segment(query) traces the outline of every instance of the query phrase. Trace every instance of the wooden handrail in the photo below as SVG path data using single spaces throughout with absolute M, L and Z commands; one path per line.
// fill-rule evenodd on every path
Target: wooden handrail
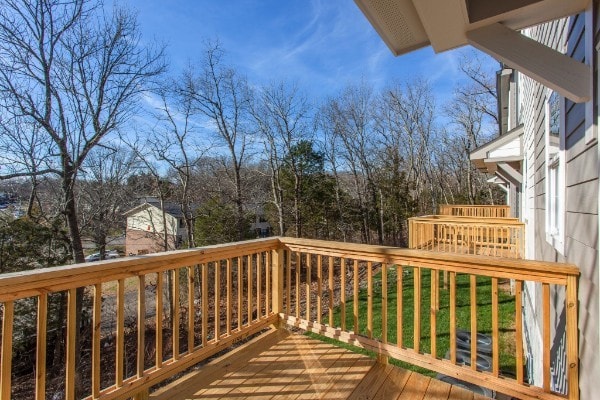
M 477 278 L 486 277 L 496 288 L 500 279 L 516 279 L 518 293 L 527 282 L 539 283 L 549 288 L 566 287 L 566 322 L 569 398 L 577 399 L 577 279 L 579 271 L 574 265 L 403 249 L 388 247 L 292 238 L 272 238 L 91 263 L 0 275 L 0 301 L 3 305 L 0 365 L 0 396 L 9 400 L 12 387 L 15 307 L 21 301 L 34 298 L 38 307 L 30 314 L 37 319 L 35 391 L 29 398 L 46 398 L 46 370 L 47 324 L 55 315 L 49 305 L 53 292 L 66 293 L 66 366 L 62 384 L 67 398 L 81 397 L 106 400 L 136 396 L 142 399 L 147 389 L 272 324 L 286 323 L 367 348 L 383 356 L 389 356 L 523 398 L 559 398 L 546 387 L 539 388 L 526 385 L 521 374 L 523 346 L 517 342 L 517 379 L 502 377 L 498 369 L 498 349 L 494 345 L 494 369 L 490 374 L 456 364 L 456 345 L 450 347 L 450 360 L 442 360 L 434 351 L 442 349 L 435 339 L 439 326 L 437 319 L 441 299 L 439 272 L 450 274 L 450 313 L 456 318 L 456 302 L 452 297 L 457 291 L 457 277 L 468 274 L 472 291 L 471 326 L 477 327 Z M 89 346 L 92 370 L 83 394 L 77 386 L 76 349 L 76 298 L 81 288 L 90 301 L 93 329 L 80 331 L 83 345 Z M 387 335 L 394 331 L 387 318 L 396 318 L 397 332 L 402 333 L 402 317 L 429 313 L 429 326 L 415 317 L 413 337 L 432 336 L 433 355 L 424 353 L 418 339 L 410 349 L 401 339 L 394 344 Z M 373 273 L 381 270 L 396 274 L 396 279 L 382 278 L 382 334 L 375 334 Z M 405 310 L 406 303 L 399 301 L 395 310 L 390 307 L 389 291 L 402 300 L 402 289 L 413 276 L 414 307 Z M 114 375 L 108 384 L 104 372 L 100 374 L 102 351 L 110 342 L 114 348 Z M 137 334 L 138 349 L 126 363 L 125 336 Z M 421 293 L 427 276 L 431 279 L 430 307 L 421 306 Z M 363 308 L 358 302 L 360 291 L 367 285 L 367 324 L 360 318 Z M 498 340 L 498 315 L 494 312 L 493 337 Z M 103 326 L 103 318 L 114 320 L 114 327 Z M 162 300 L 166 289 L 171 289 L 171 301 Z M 458 326 L 454 320 L 449 326 L 452 335 Z M 519 323 L 515 338 L 524 337 Z M 155 330 L 154 341 L 146 333 L 149 329 Z M 491 303 L 498 305 L 497 289 Z M 340 311 L 343 319 L 339 320 L 336 307 L 343 306 Z M 154 318 L 147 315 L 150 309 L 156 310 Z
M 510 206 L 506 205 L 451 205 L 447 204 L 438 206 L 438 214 L 443 215 L 463 216 L 482 217 L 494 217 L 499 218 L 510 217 Z
M 46 367 L 47 322 L 51 317 L 48 296 L 57 292 L 67 293 L 66 343 L 65 374 L 62 381 L 66 398 L 117 399 L 141 395 L 150 387 L 226 348 L 247 336 L 264 329 L 278 320 L 278 302 L 267 302 L 272 290 L 271 272 L 282 259 L 270 254 L 279 250 L 280 242 L 276 237 L 207 247 L 0 275 L 0 301 L 3 305 L 2 350 L 0 365 L 0 392 L 2 400 L 11 398 L 11 388 L 14 308 L 21 300 L 37 299 L 37 310 L 32 310 L 32 317 L 38 319 L 36 349 L 35 392 L 25 397 L 44 400 L 47 390 Z M 77 297 L 80 290 L 90 299 L 93 329 L 80 332 L 80 350 L 76 346 Z M 110 384 L 100 381 L 101 351 L 110 343 L 114 343 L 114 374 Z M 83 351 L 88 345 L 92 357 L 90 378 L 79 376 L 75 363 L 77 351 Z M 136 331 L 137 350 L 125 361 L 131 352 L 126 352 L 125 337 Z M 151 328 L 157 334 L 153 346 L 155 357 L 148 358 L 147 333 Z M 102 326 L 103 317 L 116 321 L 114 328 Z M 171 302 L 162 303 L 166 288 L 170 290 Z M 147 317 L 150 304 L 154 302 L 155 318 Z M 239 285 L 233 286 L 233 270 L 237 271 Z M 87 378 L 89 389 L 75 386 Z M 165 339 L 163 329 L 170 333 L 170 344 Z M 163 324 L 168 313 L 169 324 Z M 235 295 L 240 302 L 232 301 Z
M 523 375 L 523 328 L 520 322 L 514 326 L 516 377 L 504 376 L 499 365 L 500 354 L 499 297 L 499 283 L 514 278 L 519 296 L 525 284 L 540 284 L 552 290 L 560 290 L 566 293 L 564 308 L 566 315 L 566 370 L 569 387 L 566 395 L 570 399 L 578 399 L 577 300 L 576 287 L 579 270 L 575 265 L 446 253 L 304 239 L 280 238 L 289 258 L 296 261 L 286 266 L 287 271 L 293 270 L 298 278 L 286 283 L 286 304 L 283 309 L 293 309 L 295 305 L 306 303 L 310 297 L 325 296 L 325 302 L 329 304 L 329 323 L 324 323 L 316 319 L 282 312 L 281 317 L 289 325 L 298 327 L 370 350 L 382 356 L 387 356 L 520 398 L 533 399 L 562 399 L 565 395 L 553 392 L 545 385 L 538 387 L 524 383 Z M 497 308 L 492 311 L 491 335 L 493 340 L 490 371 L 481 371 L 476 367 L 477 341 L 471 341 L 469 366 L 459 365 L 457 345 L 451 340 L 446 359 L 439 355 L 445 351 L 436 340 L 440 327 L 437 322 L 440 311 L 440 298 L 445 297 L 450 318 L 448 330 L 451 337 L 456 335 L 458 327 L 469 329 L 473 335 L 478 329 L 479 286 L 481 278 L 491 282 L 490 304 Z M 303 262 L 308 256 L 327 270 L 329 278 L 322 285 L 330 288 L 328 293 L 293 291 L 298 282 L 309 278 L 302 275 L 308 273 Z M 404 299 L 403 291 L 412 288 L 414 296 L 412 309 L 406 309 L 403 301 L 396 301 L 396 332 L 387 325 L 390 311 L 388 293 L 394 293 L 397 299 Z M 456 299 L 459 277 L 468 290 L 470 317 L 467 321 L 457 319 L 459 305 Z M 381 321 L 375 321 L 373 317 L 373 265 L 378 265 L 381 276 L 380 287 Z M 349 292 L 347 278 L 360 279 L 358 286 L 367 286 L 367 295 L 349 299 L 343 294 Z M 362 310 L 367 319 L 364 328 L 357 323 L 345 324 L 344 311 L 353 310 L 352 320 L 358 317 L 353 313 Z M 413 343 L 402 341 L 404 320 L 412 317 L 414 323 L 412 331 Z M 444 292 L 439 277 L 440 272 L 450 274 L 449 288 Z M 514 311 L 517 321 L 521 322 L 521 300 L 514 300 Z M 546 359 L 543 366 L 543 376 L 550 376 L 550 363 Z M 350 263 L 360 267 L 349 275 L 344 267 Z M 421 342 L 424 337 L 430 337 L 429 349 L 424 348 Z M 549 307 L 550 296 L 543 296 L 543 307 Z M 430 290 L 429 300 L 424 303 L 424 289 Z M 543 342 L 544 349 L 549 349 L 552 345 L 548 340 Z M 375 323 L 380 326 L 380 334 L 374 335 Z M 388 271 L 396 276 L 395 281 L 388 279 Z M 551 323 L 549 315 L 544 315 L 546 325 Z M 425 278 L 429 278 L 431 286 L 425 286 Z M 389 340 L 393 331 L 397 339 Z M 422 317 L 429 314 L 428 324 Z M 358 284 L 353 280 L 352 288 Z

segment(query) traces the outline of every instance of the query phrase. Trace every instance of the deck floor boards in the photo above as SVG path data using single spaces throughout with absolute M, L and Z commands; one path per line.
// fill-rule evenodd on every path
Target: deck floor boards
M 297 400 L 320 399 L 334 400 L 409 399 L 474 399 L 473 393 L 437 380 L 393 366 L 379 364 L 369 357 L 301 335 L 295 334 L 279 329 L 268 333 L 164 387 L 149 395 L 151 400 L 216 399 L 246 399 L 259 400 L 282 399 Z

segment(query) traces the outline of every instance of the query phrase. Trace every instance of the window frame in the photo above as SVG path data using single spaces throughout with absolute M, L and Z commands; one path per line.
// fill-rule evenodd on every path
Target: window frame
M 544 134 L 545 138 L 545 226 L 546 240 L 555 250 L 564 256 L 565 250 L 565 214 L 566 196 L 565 173 L 566 168 L 565 151 L 565 101 L 564 97 L 555 92 L 547 88 L 545 103 L 545 130 Z M 559 127 L 558 138 L 558 148 L 556 152 L 551 152 L 551 142 L 550 121 L 551 117 L 550 100 L 553 93 L 558 96 Z

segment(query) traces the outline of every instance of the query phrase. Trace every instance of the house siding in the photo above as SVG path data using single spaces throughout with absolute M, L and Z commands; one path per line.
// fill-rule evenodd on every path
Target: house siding
M 597 142 L 585 144 L 586 126 L 595 125 L 598 112 L 594 111 L 593 121 L 586 121 L 586 103 L 577 104 L 565 99 L 564 110 L 565 115 L 564 124 L 565 197 L 564 255 L 557 251 L 546 239 L 546 184 L 545 107 L 547 88 L 527 77 L 520 75 L 520 110 L 524 126 L 525 180 L 524 218 L 526 222 L 527 257 L 542 260 L 574 263 L 582 270 L 579 282 L 580 378 L 581 398 L 594 398 L 596 394 L 596 383 L 600 375 L 600 363 L 597 356 L 600 352 L 599 324 L 600 320 L 598 277 L 598 202 L 599 186 L 598 149 Z M 594 23 L 594 44 L 585 44 L 585 13 L 565 19 L 554 21 L 526 30 L 525 34 L 542 43 L 567 54 L 578 61 L 585 62 L 586 45 L 595 47 L 600 29 L 596 17 Z M 539 328 L 541 321 L 541 286 L 530 284 L 525 289 L 524 312 L 525 316 L 527 347 L 530 352 L 528 366 L 532 369 L 529 374 L 536 384 L 541 383 L 541 336 Z M 562 390 L 565 383 L 558 378 L 565 367 L 560 355 L 564 341 L 563 321 L 564 309 L 552 307 L 553 343 L 553 361 L 552 366 L 554 390 Z M 562 304 L 564 297 L 562 291 L 555 290 L 552 294 L 552 304 Z M 594 62 L 594 76 L 597 76 L 597 66 Z M 595 12 L 598 12 L 597 2 L 594 3 Z
M 178 219 L 167 213 L 165 214 L 166 230 L 161 209 L 152 205 L 146 205 L 148 206 L 132 214 L 127 217 L 126 242 L 126 250 L 127 254 L 144 254 L 165 251 L 165 246 L 164 239 L 166 231 L 168 249 L 173 250 L 177 248 L 178 244 L 178 234 L 180 234 L 180 229 L 178 229 Z

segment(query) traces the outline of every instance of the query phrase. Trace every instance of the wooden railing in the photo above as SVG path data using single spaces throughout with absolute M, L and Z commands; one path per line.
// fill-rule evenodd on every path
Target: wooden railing
M 276 238 L 165 253 L 19 273 L 0 275 L 0 301 L 3 305 L 2 336 L 0 362 L 0 399 L 8 400 L 15 389 L 11 384 L 13 353 L 13 328 L 17 317 L 38 320 L 32 345 L 36 348 L 34 381 L 30 390 L 15 394 L 16 399 L 46 399 L 48 386 L 53 387 L 49 397 L 104 399 L 144 398 L 148 388 L 226 348 L 245 337 L 261 330 L 278 320 L 278 310 L 273 308 L 271 295 L 278 297 L 279 293 L 272 290 L 273 256 L 271 252 L 281 246 Z M 56 318 L 56 308 L 50 309 L 48 305 L 62 295 L 66 300 L 66 324 L 59 321 L 66 336 L 64 373 L 58 374 L 59 387 L 53 382 L 47 386 L 47 377 L 57 376 L 57 371 L 46 370 L 49 343 L 47 328 L 49 319 Z M 85 308 L 91 310 L 92 326 L 88 329 L 77 326 L 78 292 L 92 303 Z M 28 302 L 35 303 L 27 315 L 15 315 L 14 308 Z M 85 362 L 92 366 L 86 376 L 77 365 Z M 75 346 L 79 332 L 79 350 Z
M 2 335 L 0 347 L 0 399 L 15 398 L 40 399 L 57 395 L 67 399 L 83 398 L 98 399 L 146 398 L 149 388 L 270 325 L 283 323 L 295 326 L 371 350 L 383 357 L 391 357 L 521 398 L 562 398 L 550 390 L 550 292 L 558 288 L 565 291 L 568 397 L 578 399 L 577 286 L 578 269 L 570 265 L 451 254 L 324 241 L 282 238 L 273 238 L 173 252 L 11 274 L 0 275 L 0 301 L 2 305 Z M 526 281 L 543 285 L 544 384 L 541 388 L 528 385 L 523 375 L 523 335 L 521 315 L 521 291 Z M 493 338 L 490 372 L 481 371 L 472 355 L 470 361 L 472 367 L 462 366 L 455 340 L 444 342 L 443 338 L 454 337 L 459 329 L 475 332 L 484 329 L 482 303 L 491 303 L 489 332 Z M 50 341 L 48 327 L 61 308 L 49 306 L 62 297 L 66 302 L 66 319 L 59 322 L 66 338 L 64 369 L 47 370 Z M 18 359 L 13 351 L 20 339 L 32 344 L 35 364 L 30 391 L 12 386 L 12 380 L 24 372 L 13 369 Z M 502 363 L 506 352 L 502 344 L 506 339 L 513 343 L 514 378 L 505 376 Z M 12 328 L 23 317 L 37 322 L 30 338 L 16 337 Z M 516 323 L 509 338 L 505 337 L 500 306 L 512 305 L 510 319 Z M 517 297 L 506 300 L 501 289 L 505 279 L 516 279 Z M 78 307 L 91 314 L 92 326 L 78 326 L 76 315 Z M 448 289 L 444 290 L 439 278 L 440 271 L 448 273 L 450 278 Z M 470 354 L 478 354 L 477 341 L 471 341 Z M 17 315 L 16 309 L 23 310 L 25 304 L 30 306 L 27 315 Z M 489 288 L 486 300 L 482 302 L 482 287 Z M 89 372 L 77 365 L 90 365 Z M 467 298 L 459 297 L 466 287 Z
M 449 376 L 480 385 L 517 398 L 558 399 L 566 396 L 550 392 L 551 366 L 551 333 L 550 293 L 555 290 L 566 290 L 566 371 L 568 383 L 567 398 L 578 399 L 577 268 L 572 265 L 431 252 L 366 245 L 284 238 L 285 258 L 283 319 L 287 324 L 364 348 L 386 357 L 390 357 Z M 542 305 L 543 323 L 543 384 L 540 388 L 525 383 L 523 364 L 522 290 L 526 283 L 540 284 L 543 288 Z M 489 332 L 492 338 L 492 344 L 489 369 L 479 363 L 477 340 L 472 340 L 467 353 L 458 350 L 456 341 L 452 340 L 460 329 L 472 333 L 489 329 L 483 325 L 486 314 L 485 305 L 491 306 Z M 500 288 L 509 280 L 515 280 L 517 292 L 511 302 L 499 296 L 509 296 Z M 446 271 L 450 277 L 449 288 L 443 291 L 439 276 Z M 500 303 L 512 305 L 510 315 L 500 315 Z M 508 357 L 514 361 L 514 367 L 508 372 L 501 361 Z M 501 323 L 509 324 L 510 328 L 501 328 Z
M 449 252 L 460 254 L 477 254 L 497 257 L 524 258 L 524 245 L 525 225 L 517 219 L 511 218 L 489 218 L 459 217 L 439 215 L 409 218 L 409 248 L 414 249 Z
M 498 218 L 506 218 L 510 217 L 510 206 L 506 205 L 438 205 L 438 215 L 464 216 L 473 217 Z

